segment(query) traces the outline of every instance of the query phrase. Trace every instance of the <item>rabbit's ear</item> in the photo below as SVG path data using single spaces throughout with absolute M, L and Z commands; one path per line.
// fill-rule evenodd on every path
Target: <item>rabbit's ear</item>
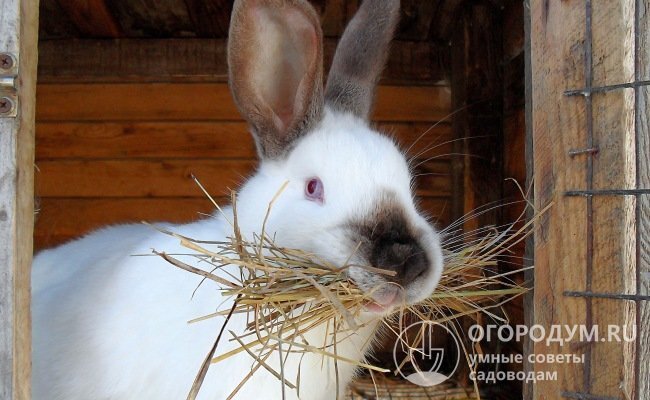
M 317 13 L 307 0 L 237 0 L 234 4 L 230 27 L 228 47 L 229 78 L 232 92 L 239 110 L 251 126 L 260 155 L 265 158 L 282 157 L 298 137 L 307 132 L 313 124 L 321 119 L 323 107 L 322 70 L 322 34 Z
M 392 39 L 399 17 L 400 0 L 365 0 L 347 27 L 338 45 L 328 79 L 325 94 L 326 101 L 332 108 L 342 111 L 350 112 L 364 119 L 368 120 L 374 99 L 375 87 L 387 58 L 389 44 Z

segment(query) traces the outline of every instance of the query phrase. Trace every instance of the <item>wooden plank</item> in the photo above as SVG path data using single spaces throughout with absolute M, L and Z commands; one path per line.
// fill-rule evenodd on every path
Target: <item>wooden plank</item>
M 346 0 L 320 0 L 312 2 L 321 15 L 321 24 L 323 31 L 324 37 L 340 37 L 345 29 L 346 23 Z
M 567 154 L 568 150 L 585 145 L 585 102 L 583 98 L 570 98 L 563 95 L 563 90 L 585 86 L 584 70 L 585 2 L 530 0 L 531 24 L 532 130 L 534 149 L 534 203 L 539 209 L 553 202 L 553 207 L 541 218 L 535 222 L 535 233 L 534 263 L 535 267 L 534 318 L 531 324 L 539 324 L 549 329 L 551 325 L 580 325 L 586 322 L 585 299 L 563 297 L 564 290 L 585 290 L 586 272 L 586 203 L 584 199 L 564 197 L 565 190 L 584 187 L 586 172 L 584 158 L 570 158 Z M 557 371 L 557 380 L 536 381 L 533 392 L 533 399 L 560 399 L 562 391 L 581 392 L 584 388 L 582 364 L 535 364 L 531 366 L 533 372 Z M 590 345 L 568 347 L 540 342 L 533 344 L 532 354 L 582 354 Z M 600 369 L 604 371 L 614 370 L 613 366 Z
M 200 37 L 217 38 L 222 38 L 228 36 L 229 23 L 233 2 L 229 0 L 185 0 L 196 34 Z
M 16 400 L 30 399 L 31 355 L 30 277 L 32 254 L 34 209 L 33 205 L 34 121 L 38 23 L 38 0 L 5 0 L 0 3 L 0 52 L 12 52 L 18 61 L 13 68 L 1 73 L 18 74 L 16 82 L 19 99 L 17 118 L 0 118 L 0 205 L 0 399 Z
M 79 32 L 72 22 L 67 13 L 63 11 L 57 0 L 41 0 L 39 3 L 39 14 L 41 17 L 39 20 L 39 40 L 48 39 L 57 39 L 75 37 L 79 36 Z
M 501 196 L 501 184 L 502 108 L 500 99 L 502 91 L 500 71 L 501 53 L 501 31 L 497 13 L 485 2 L 468 2 L 462 9 L 456 21 L 456 27 L 452 37 L 452 63 L 451 82 L 453 101 L 453 109 L 459 111 L 454 114 L 453 126 L 455 139 L 459 140 L 457 148 L 459 155 L 455 161 L 453 183 L 454 197 L 457 201 L 453 217 L 470 214 L 478 208 L 499 200 Z M 488 225 L 498 225 L 498 208 L 491 212 L 487 212 L 465 220 L 461 227 L 464 232 L 471 232 Z M 462 362 L 457 373 L 462 385 L 471 386 L 470 367 Z M 494 343 L 485 343 L 481 345 L 489 352 L 496 351 Z M 467 318 L 462 321 L 464 331 L 468 329 L 474 322 Z M 466 338 L 465 346 L 474 346 Z
M 503 36 L 503 44 L 504 52 L 503 56 L 506 61 L 511 60 L 524 52 L 525 37 L 524 32 L 524 1 L 508 1 L 508 5 L 503 9 L 503 32 L 505 33 Z
M 99 122 L 41 122 L 36 125 L 36 160 L 71 158 L 87 159 L 162 158 L 166 159 L 183 157 L 202 158 L 256 158 L 256 153 L 253 141 L 245 122 L 145 122 L 141 123 Z M 425 123 L 382 123 L 376 128 L 394 138 L 404 150 L 410 147 L 409 156 L 419 155 L 419 159 L 435 157 L 439 159 L 448 159 L 452 150 L 450 125 L 443 123 L 436 126 Z
M 226 84 L 216 83 L 131 83 L 127 84 L 39 84 L 37 95 L 37 121 L 106 121 L 181 120 L 185 121 L 198 120 L 224 120 L 229 121 L 241 119 Z M 447 116 L 450 108 L 450 94 L 448 88 L 443 86 L 417 87 L 381 86 L 378 90 L 376 107 L 372 119 L 379 121 L 397 121 L 410 122 L 437 121 Z
M 142 123 L 98 122 L 41 122 L 36 125 L 36 160 L 68 158 L 91 159 L 102 158 L 106 159 L 157 158 L 166 159 L 182 157 L 203 158 L 254 158 L 257 153 L 246 123 L 242 122 L 146 122 Z
M 648 111 L 650 107 L 650 88 L 645 88 L 640 90 L 637 121 L 639 125 L 638 130 L 639 137 L 637 154 L 639 158 L 638 166 L 639 178 L 637 184 L 639 188 L 650 188 L 650 116 Z M 639 256 L 638 260 L 639 278 L 638 288 L 641 295 L 650 295 L 650 196 L 638 196 L 638 219 L 639 239 L 638 248 Z M 638 319 L 641 323 L 637 326 L 640 344 L 638 364 L 639 368 L 638 377 L 638 393 L 650 393 L 650 325 L 646 322 L 650 320 L 650 302 L 638 302 Z M 641 48 L 645 51 L 643 60 L 646 73 L 650 70 L 650 55 L 647 44 Z M 647 13 L 650 7 L 646 7 L 646 24 L 650 25 L 650 20 Z
M 67 15 L 69 16 L 79 32 L 85 37 L 108 38 L 113 38 L 122 36 L 121 27 L 107 7 L 105 0 L 58 0 L 59 4 Z
M 635 215 L 633 198 L 624 197 L 565 198 L 563 191 L 587 187 L 586 155 L 568 157 L 569 150 L 585 148 L 587 127 L 585 103 L 593 101 L 593 142 L 601 149 L 593 161 L 593 189 L 623 189 L 633 187 L 635 182 L 633 95 L 630 90 L 593 94 L 590 99 L 564 96 L 563 90 L 583 87 L 590 82 L 582 73 L 593 59 L 593 85 L 627 82 L 633 78 L 633 9 L 628 1 L 594 2 L 591 27 L 593 31 L 593 57 L 585 60 L 585 4 L 535 1 L 533 5 L 533 77 L 537 77 L 533 85 L 536 205 L 541 206 L 552 199 L 556 203 L 549 216 L 537 224 L 535 256 L 536 273 L 535 310 L 537 323 L 547 326 L 551 324 L 594 324 L 603 329 L 609 325 L 631 327 L 637 320 L 635 307 L 625 302 L 601 299 L 569 299 L 563 296 L 564 290 L 589 290 L 597 292 L 630 294 L 636 292 L 635 257 Z M 603 341 L 582 345 L 588 359 L 587 364 L 567 368 L 555 366 L 563 380 L 538 382 L 535 395 L 541 398 L 554 398 L 563 390 L 576 391 L 611 398 L 634 398 L 636 350 L 632 344 Z M 590 238 L 587 221 L 589 203 L 593 205 L 593 254 L 588 253 Z M 539 343 L 534 350 L 553 352 L 561 351 L 555 347 L 545 348 Z M 584 316 L 589 303 L 591 312 Z M 562 135 L 555 134 L 560 128 Z
M 457 26 L 459 13 L 462 11 L 462 7 L 466 2 L 463 0 L 445 0 L 440 2 L 440 4 L 435 13 L 436 18 L 431 25 L 431 30 L 430 37 L 435 40 L 441 43 L 448 43 L 452 38 L 453 33 Z
M 531 0 L 524 0 L 523 4 L 524 12 L 525 50 L 525 77 L 525 153 L 526 187 L 529 191 L 528 198 L 534 202 L 535 185 L 534 178 L 534 152 L 532 96 L 533 77 L 532 72 L 532 23 Z M 535 260 L 534 250 L 535 246 L 535 237 L 534 232 L 525 240 L 525 247 L 523 263 L 528 269 L 524 273 L 524 280 L 535 286 L 534 277 L 536 272 L 529 267 L 534 266 Z M 530 291 L 523 295 L 524 325 L 531 326 L 536 322 L 535 314 L 534 291 Z M 535 382 L 530 380 L 522 384 L 522 400 L 530 400 L 534 398 Z M 523 339 L 522 354 L 534 354 L 534 343 L 530 337 Z M 523 365 L 523 371 L 527 374 L 534 371 L 534 361 L 525 358 Z M 534 218 L 534 208 L 528 207 L 525 218 L 529 221 Z
M 192 23 L 184 0 L 174 0 L 158 1 L 154 3 L 148 0 L 112 0 L 106 4 L 112 12 L 121 23 L 125 36 L 130 37 L 186 37 L 195 35 L 194 28 Z
M 593 202 L 593 216 L 594 260 L 592 278 L 592 290 L 596 292 L 634 294 L 636 290 L 636 254 L 635 235 L 628 234 L 635 231 L 635 198 L 626 196 L 613 197 L 594 197 Z M 635 188 L 636 178 L 635 159 L 634 94 L 634 90 L 622 90 L 593 95 L 593 140 L 601 150 L 593 160 L 593 188 L 598 189 L 622 189 Z M 593 86 L 634 81 L 634 8 L 629 0 L 617 0 L 605 2 L 594 2 L 592 10 Z M 606 342 L 592 346 L 592 357 L 590 389 L 592 393 L 604 396 L 633 398 L 636 375 L 634 364 L 636 349 L 634 343 Z M 593 323 L 601 327 L 616 325 L 632 328 L 636 323 L 635 305 L 627 302 L 593 299 Z
M 39 199 L 39 205 L 35 228 L 35 246 L 40 249 L 56 245 L 70 239 L 90 232 L 101 227 L 122 223 L 139 223 L 140 221 L 157 222 L 161 221 L 177 223 L 188 222 L 204 218 L 201 213 L 211 213 L 215 208 L 206 196 L 193 198 L 142 198 L 118 199 L 114 198 L 102 199 L 89 199 L 43 198 Z M 227 204 L 228 197 L 215 198 L 222 204 Z
M 452 42 L 453 69 L 452 74 L 453 110 L 460 110 L 454 116 L 455 137 L 463 145 L 459 150 L 463 164 L 463 182 L 456 185 L 463 185 L 463 205 L 461 215 L 465 215 L 479 207 L 500 199 L 502 151 L 502 108 L 499 94 L 502 92 L 500 71 L 501 51 L 501 35 L 496 15 L 487 4 L 472 4 L 467 7 L 462 15 Z M 467 221 L 464 230 L 471 231 L 483 226 L 497 223 L 499 219 L 496 210 Z
M 35 248 L 40 249 L 50 247 L 108 225 L 123 223 L 139 223 L 140 221 L 157 222 L 161 221 L 179 223 L 194 221 L 206 217 L 202 214 L 213 213 L 214 208 L 211 202 L 205 197 L 195 198 L 127 198 L 115 199 L 89 198 L 85 199 L 75 198 L 41 198 L 35 226 Z M 448 208 L 448 199 L 444 198 L 423 197 L 418 199 L 422 211 L 430 216 L 442 226 L 449 222 Z M 229 198 L 220 196 L 216 200 L 220 205 L 228 204 Z
M 435 12 L 438 6 L 439 1 L 403 0 L 401 3 L 401 12 L 400 25 L 396 35 L 399 39 L 404 40 L 426 41 L 430 39 L 431 26 L 436 16 Z
M 173 197 L 181 196 L 200 197 L 204 196 L 190 176 L 195 175 L 213 196 L 227 195 L 230 188 L 236 188 L 253 170 L 255 163 L 251 160 L 214 160 L 176 159 L 167 161 L 149 160 L 138 160 L 116 161 L 109 160 L 79 161 L 58 160 L 54 161 L 41 161 L 37 164 L 38 170 L 36 177 L 36 195 L 43 197 Z
M 227 82 L 226 39 L 153 39 L 92 40 L 86 39 L 40 41 L 39 46 L 39 82 L 46 83 L 117 82 L 155 82 L 188 81 Z M 387 84 L 403 85 L 407 84 L 424 85 L 433 85 L 445 80 L 449 47 L 426 42 L 397 41 L 392 47 L 386 67 L 382 74 L 382 83 Z M 337 39 L 326 39 L 324 43 L 324 55 L 325 65 L 328 70 L 337 44 Z
M 41 161 L 37 163 L 36 195 L 43 197 L 191 197 L 203 197 L 202 193 L 191 178 L 193 173 L 214 196 L 229 194 L 229 188 L 235 188 L 253 171 L 256 164 L 255 160 L 185 159 L 174 159 L 166 161 L 137 159 L 120 161 L 110 160 L 67 160 Z M 446 196 L 450 194 L 449 162 L 433 160 L 421 165 L 414 170 L 418 177 L 416 181 L 418 187 L 417 194 L 425 196 Z
M 637 112 L 636 119 L 638 140 L 636 144 L 637 162 L 637 188 L 650 188 L 650 87 L 639 88 L 636 108 Z M 650 195 L 637 197 L 638 204 L 636 205 L 638 237 L 637 249 L 638 255 L 638 280 L 637 287 L 639 294 L 649 296 L 650 292 Z M 639 395 L 650 393 L 650 325 L 646 322 L 650 320 L 650 302 L 638 302 L 637 330 L 640 345 L 637 363 L 639 368 L 637 390 Z M 638 11 L 638 24 L 637 28 L 638 36 L 637 50 L 638 52 L 637 79 L 650 80 L 650 1 L 646 0 L 636 3 L 641 6 Z

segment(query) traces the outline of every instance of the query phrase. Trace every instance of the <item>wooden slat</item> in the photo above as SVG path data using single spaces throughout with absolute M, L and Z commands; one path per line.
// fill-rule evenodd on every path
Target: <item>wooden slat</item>
M 637 153 L 639 157 L 639 179 L 637 184 L 639 188 L 650 188 L 650 112 L 650 87 L 640 90 L 639 102 L 637 109 L 640 114 L 637 118 L 639 139 Z M 638 225 L 639 233 L 639 275 L 639 287 L 641 295 L 650 295 L 650 195 L 638 197 L 639 204 L 637 206 L 639 213 Z M 650 302 L 638 302 L 640 326 L 637 326 L 640 346 L 639 353 L 639 383 L 638 387 L 639 393 L 650 393 L 650 324 L 645 322 L 650 320 Z M 650 60 L 649 43 L 645 43 L 642 48 L 644 52 L 643 60 L 646 76 L 650 76 Z M 647 12 L 650 11 L 650 7 L 647 7 L 645 17 L 646 33 L 650 27 L 650 17 Z
M 229 0 L 185 0 L 196 34 L 200 37 L 217 38 L 222 38 L 228 36 L 229 23 L 233 2 Z
M 39 82 L 54 83 L 159 82 L 227 82 L 226 39 L 153 39 L 92 40 L 88 39 L 78 40 L 74 39 L 42 41 L 39 45 Z M 398 41 L 392 46 L 387 65 L 382 74 L 382 83 L 400 85 L 434 85 L 445 79 L 449 47 L 426 42 L 416 42 Z M 324 43 L 324 54 L 325 66 L 328 70 L 337 44 L 336 39 L 326 39 Z
M 81 121 L 96 120 L 109 121 L 176 120 L 241 120 L 233 102 L 227 84 L 214 83 L 140 84 L 39 84 L 37 92 L 37 121 Z M 448 88 L 440 86 L 421 87 L 382 86 L 378 89 L 377 100 L 372 119 L 380 121 L 437 121 L 447 116 L 450 108 L 450 94 Z
M 35 229 L 35 246 L 40 249 L 56 245 L 72 238 L 80 236 L 98 228 L 114 224 L 125 223 L 137 223 L 141 221 L 156 222 L 162 221 L 175 223 L 188 222 L 202 218 L 201 213 L 211 213 L 214 209 L 212 203 L 205 197 L 195 198 L 164 198 L 100 199 L 68 199 L 44 198 L 40 199 Z M 217 198 L 220 204 L 227 204 L 225 198 Z
M 195 35 L 194 29 L 186 6 L 184 0 L 169 0 L 152 2 L 148 0 L 110 0 L 107 4 L 112 12 L 121 23 L 125 36 L 130 37 L 186 37 Z
M 464 146 L 459 150 L 463 155 L 463 182 L 456 182 L 455 186 L 462 186 L 462 195 L 464 203 L 462 214 L 466 214 L 478 208 L 501 198 L 502 165 L 502 112 L 501 101 L 493 94 L 501 92 L 501 34 L 497 15 L 488 4 L 477 4 L 468 5 L 460 17 L 452 43 L 452 87 L 454 99 L 453 109 L 460 111 L 454 115 L 453 125 L 455 138 Z M 472 231 L 482 226 L 498 223 L 498 209 L 468 221 L 463 228 L 468 231 Z M 484 32 L 480 36 L 474 32 Z
M 33 201 L 34 125 L 38 22 L 38 0 L 5 0 L 0 3 L 0 52 L 13 53 L 18 61 L 11 69 L 0 72 L 9 75 L 17 75 L 16 82 L 19 100 L 17 118 L 0 117 L 0 398 L 10 400 L 30 400 L 31 354 L 30 277 L 33 248 L 33 224 L 34 212 Z
M 584 185 L 586 173 L 584 159 L 570 159 L 566 153 L 569 149 L 585 145 L 585 103 L 583 98 L 568 98 L 562 94 L 564 89 L 584 86 L 584 54 L 583 50 L 585 18 L 583 2 L 531 0 L 532 126 L 534 153 L 535 206 L 541 208 L 554 201 L 553 206 L 546 215 L 535 222 L 535 259 L 534 324 L 540 324 L 549 329 L 551 325 L 585 325 L 585 299 L 566 298 L 562 293 L 567 290 L 585 290 L 586 268 L 586 204 L 584 199 L 564 198 L 564 191 Z M 583 364 L 559 364 L 547 365 L 535 363 L 530 367 L 535 371 L 557 371 L 557 380 L 536 381 L 534 388 L 533 399 L 560 399 L 562 391 L 583 391 Z M 562 354 L 567 351 L 557 344 L 535 343 L 531 353 L 549 353 Z M 601 368 L 601 371 L 613 371 L 614 366 Z M 582 354 L 583 349 L 575 349 L 576 354 Z
M 229 193 L 228 188 L 234 188 L 253 172 L 256 162 L 251 160 L 189 159 L 175 159 L 167 161 L 149 160 L 126 160 L 122 161 L 108 160 L 69 160 L 41 161 L 37 163 L 36 195 L 43 197 L 148 197 L 204 196 L 191 178 L 193 173 L 213 195 L 217 196 Z M 423 175 L 417 178 L 418 195 L 446 196 L 450 193 L 449 174 L 449 163 L 445 161 L 430 161 L 417 168 L 415 173 Z
M 252 158 L 256 156 L 255 147 L 247 126 L 244 122 L 174 122 L 116 123 L 92 122 L 88 123 L 68 122 L 43 122 L 36 125 L 36 160 L 69 158 L 90 159 L 96 158 L 115 159 L 142 158 L 160 158 L 164 159 L 181 157 L 204 158 Z
M 633 197 L 620 196 L 616 197 L 597 197 L 593 199 L 594 264 L 592 276 L 592 290 L 596 292 L 634 294 L 636 290 L 636 265 L 635 238 L 629 232 L 635 232 L 635 202 Z M 593 158 L 593 188 L 598 189 L 626 189 L 635 187 L 635 158 L 633 150 L 635 141 L 634 126 L 634 94 L 631 89 L 593 95 L 593 140 L 600 148 L 598 156 Z M 592 10 L 593 86 L 632 81 L 634 77 L 634 9 L 628 0 L 617 0 L 605 2 L 594 2 Z M 635 374 L 634 362 L 636 349 L 634 343 L 603 342 L 592 347 L 591 392 L 603 396 L 634 398 Z M 636 324 L 636 311 L 634 305 L 626 302 L 594 299 L 593 304 L 593 323 L 602 327 L 613 325 L 632 327 Z M 611 373 L 603 374 L 604 368 L 609 368 Z
M 396 35 L 403 40 L 408 40 L 425 41 L 429 40 L 431 26 L 437 16 L 435 12 L 440 3 L 439 1 L 403 0 L 401 3 L 401 9 L 400 28 Z
M 595 196 L 591 198 L 566 198 L 564 191 L 586 188 L 589 175 L 585 168 L 589 154 L 570 158 L 568 151 L 586 147 L 588 127 L 587 98 L 564 96 L 564 90 L 584 87 L 588 82 L 584 74 L 586 63 L 593 61 L 593 85 L 616 83 L 633 79 L 633 9 L 628 1 L 594 2 L 591 27 L 593 31 L 593 57 L 585 60 L 585 4 L 579 3 L 532 1 L 532 37 L 533 117 L 535 152 L 535 198 L 537 208 L 552 200 L 555 204 L 549 215 L 537 222 L 535 257 L 535 321 L 547 327 L 553 324 L 594 324 L 602 330 L 611 325 L 630 327 L 635 324 L 637 311 L 630 303 L 608 299 L 571 299 L 563 296 L 564 290 L 630 294 L 636 292 L 635 261 L 635 219 L 634 199 L 622 196 Z M 593 94 L 593 142 L 601 149 L 593 161 L 593 189 L 623 189 L 633 187 L 635 182 L 634 139 L 634 103 L 631 91 L 621 91 Z M 553 366 L 558 372 L 559 381 L 538 381 L 535 390 L 536 398 L 555 398 L 564 390 L 580 392 L 606 398 L 635 398 L 635 352 L 647 349 L 647 343 L 637 350 L 633 344 L 602 340 L 584 346 L 588 359 L 585 365 Z M 538 343 L 534 352 L 562 352 L 561 348 Z M 593 206 L 593 243 L 589 236 L 588 211 L 590 201 Z M 588 251 L 590 242 L 594 244 L 592 254 Z M 591 313 L 585 312 L 589 304 Z
M 454 29 L 456 29 L 458 21 L 458 15 L 462 8 L 467 2 L 463 0 L 445 0 L 440 2 L 439 6 L 435 13 L 436 17 L 435 21 L 431 25 L 431 35 L 432 40 L 436 40 L 442 43 L 447 43 L 451 40 Z
M 637 144 L 637 159 L 638 176 L 637 187 L 650 189 L 650 87 L 639 88 L 636 120 L 638 139 Z M 650 195 L 637 197 L 637 203 L 638 216 L 637 225 L 639 241 L 637 244 L 638 248 L 638 288 L 641 295 L 650 295 Z M 638 353 L 638 391 L 640 395 L 650 393 L 650 323 L 650 302 L 638 302 L 638 319 L 640 323 L 637 327 L 641 347 Z M 642 6 L 638 11 L 639 21 L 637 79 L 650 80 L 650 21 L 650 1 L 636 2 Z
M 78 31 L 85 37 L 110 38 L 122 36 L 121 27 L 107 7 L 105 0 L 58 0 L 58 2 L 65 12 L 72 20 Z M 44 14 L 43 18 L 49 17 Z
M 39 13 L 41 18 L 39 18 L 39 40 L 48 39 L 58 39 L 78 36 L 79 32 L 72 22 L 70 18 L 59 5 L 57 0 L 39 0 Z
M 202 197 L 202 193 L 191 177 L 193 173 L 214 196 L 228 194 L 228 188 L 235 188 L 248 175 L 253 171 L 254 164 L 253 160 L 200 160 L 186 159 L 180 160 L 160 161 L 156 160 L 98 161 L 42 161 L 37 164 L 38 170 L 36 177 L 36 196 L 49 197 L 164 197 L 189 196 Z
M 39 249 L 50 247 L 108 225 L 122 223 L 138 223 L 142 221 L 156 222 L 161 221 L 180 223 L 193 221 L 205 217 L 201 214 L 214 212 L 214 208 L 209 200 L 204 197 L 200 198 L 157 198 L 101 199 L 91 198 L 87 199 L 49 198 L 41 198 L 40 202 L 35 230 L 35 246 Z M 448 223 L 448 199 L 442 198 L 419 198 L 422 211 L 430 216 L 442 226 Z M 219 204 L 228 204 L 228 198 L 217 198 Z M 199 238 L 208 240 L 211 238 Z
M 113 159 L 136 158 L 176 158 L 180 157 L 205 158 L 255 158 L 256 153 L 252 138 L 245 123 L 241 122 L 147 122 L 143 123 L 65 122 L 41 122 L 36 125 L 36 160 L 71 158 L 89 159 L 98 158 Z M 452 150 L 450 125 L 442 123 L 436 126 L 425 123 L 384 123 L 376 128 L 395 138 L 402 148 L 406 149 L 412 145 L 409 155 L 423 154 L 419 158 L 429 157 L 448 158 Z

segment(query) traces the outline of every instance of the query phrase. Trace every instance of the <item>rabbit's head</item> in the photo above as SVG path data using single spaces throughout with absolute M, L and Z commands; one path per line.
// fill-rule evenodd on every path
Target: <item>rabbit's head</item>
M 349 267 L 349 276 L 376 301 L 367 308 L 384 313 L 400 302 L 415 303 L 429 296 L 439 281 L 443 265 L 439 235 L 426 219 L 419 214 L 414 203 L 413 180 L 405 157 L 392 140 L 372 129 L 368 123 L 376 84 L 384 64 L 399 14 L 399 0 L 365 0 L 346 30 L 336 52 L 325 90 L 323 90 L 322 35 L 317 14 L 307 0 L 241 0 L 234 3 L 228 50 L 230 84 L 237 106 L 250 125 L 262 161 L 259 169 L 240 190 L 238 198 L 238 216 L 243 230 L 258 233 L 267 214 L 267 206 L 283 184 L 289 183 L 276 200 L 266 222 L 266 233 L 274 238 L 278 245 L 303 249 L 334 263 L 369 266 L 394 271 L 394 277 L 357 266 Z

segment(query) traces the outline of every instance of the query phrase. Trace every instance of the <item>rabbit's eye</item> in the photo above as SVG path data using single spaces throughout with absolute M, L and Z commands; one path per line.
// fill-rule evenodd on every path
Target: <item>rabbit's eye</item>
M 323 204 L 324 198 L 324 189 L 322 181 L 319 178 L 315 177 L 309 179 L 306 181 L 305 192 L 306 197 L 310 200 L 319 202 Z

